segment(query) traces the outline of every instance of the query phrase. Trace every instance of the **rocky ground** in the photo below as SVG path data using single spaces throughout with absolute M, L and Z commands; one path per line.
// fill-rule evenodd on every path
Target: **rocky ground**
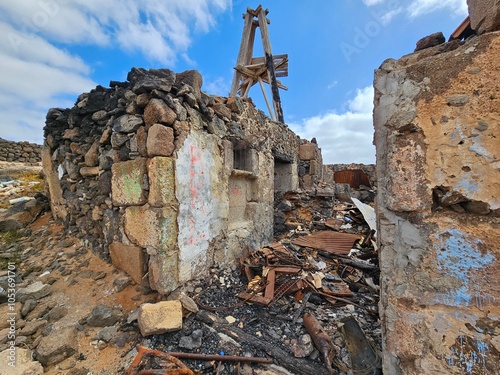
M 77 239 L 78 228 L 66 229 L 53 221 L 48 211 L 22 229 L 3 233 L 0 239 L 0 256 L 1 262 L 0 289 L 0 374 L 123 374 L 137 355 L 137 345 L 167 352 L 198 353 L 229 356 L 261 357 L 271 359 L 273 364 L 241 364 L 229 361 L 181 359 L 192 371 L 204 374 L 328 374 L 316 341 L 304 325 L 304 314 L 309 313 L 319 322 L 331 345 L 333 374 L 343 374 L 353 366 L 365 374 L 376 373 L 380 336 L 377 308 L 378 268 L 369 266 L 370 270 L 349 266 L 339 257 L 292 243 L 294 238 L 308 234 L 309 228 L 299 227 L 282 235 L 280 239 L 289 255 L 302 265 L 304 280 L 310 280 L 313 275 L 321 274 L 322 286 L 315 290 L 307 286 L 276 299 L 268 306 L 245 302 L 237 294 L 249 291 L 248 264 L 264 253 L 254 253 L 228 267 L 212 269 L 209 276 L 185 285 L 169 296 L 160 296 L 143 286 L 135 285 L 129 277 L 90 252 L 84 239 Z M 344 329 L 353 317 L 373 346 L 374 357 L 371 364 L 355 363 L 368 349 L 352 348 L 352 332 Z M 338 229 L 366 235 L 368 228 L 350 206 L 342 205 L 336 212 Z M 160 322 L 149 319 L 150 309 L 160 302 L 173 307 L 172 313 Z M 347 288 L 345 297 L 334 297 L 320 293 L 333 284 Z M 9 366 L 10 346 L 15 335 L 17 367 Z M 265 277 L 265 269 L 259 264 L 252 264 L 253 276 Z M 368 254 L 372 265 L 376 263 L 372 247 L 368 247 L 357 252 Z M 14 279 L 15 301 L 7 299 Z M 268 261 L 275 250 L 267 248 L 264 252 Z M 178 325 L 165 333 L 164 324 Z M 148 364 L 152 368 L 163 365 L 157 362 Z

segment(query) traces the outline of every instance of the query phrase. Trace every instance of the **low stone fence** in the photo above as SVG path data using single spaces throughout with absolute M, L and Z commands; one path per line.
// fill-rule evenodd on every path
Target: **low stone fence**
M 41 162 L 41 150 L 42 146 L 24 141 L 20 142 L 9 141 L 2 138 L 0 138 L 0 161 L 14 162 L 37 163 Z

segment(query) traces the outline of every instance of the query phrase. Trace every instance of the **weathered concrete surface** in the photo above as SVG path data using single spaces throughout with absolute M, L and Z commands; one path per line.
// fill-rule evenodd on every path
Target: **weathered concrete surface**
M 500 61 L 500 33 L 496 32 L 471 39 L 456 50 L 439 54 L 441 45 L 395 60 L 386 60 L 375 74 L 375 109 L 374 113 L 378 184 L 377 208 L 382 290 L 380 307 L 383 324 L 384 374 L 475 374 L 498 373 L 500 369 L 499 335 L 500 331 L 500 281 L 495 275 L 499 272 L 500 242 L 500 124 Z
M 179 254 L 179 280 L 183 282 L 189 280 L 202 270 L 207 269 L 203 265 L 211 262 L 212 255 L 209 249 L 210 243 L 227 225 L 227 221 L 229 205 L 228 200 L 228 178 L 224 175 L 221 155 L 218 146 L 217 136 L 201 133 L 191 133 L 184 142 L 183 146 L 178 152 L 175 165 L 176 175 L 176 196 L 179 203 L 178 222 L 179 234 L 178 238 Z

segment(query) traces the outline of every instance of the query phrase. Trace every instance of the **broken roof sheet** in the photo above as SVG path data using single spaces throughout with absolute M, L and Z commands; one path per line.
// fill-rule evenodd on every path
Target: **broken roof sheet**
M 325 251 L 337 255 L 348 255 L 355 242 L 361 238 L 359 235 L 337 232 L 328 230 L 319 232 L 306 236 L 297 238 L 292 241 L 293 244 Z

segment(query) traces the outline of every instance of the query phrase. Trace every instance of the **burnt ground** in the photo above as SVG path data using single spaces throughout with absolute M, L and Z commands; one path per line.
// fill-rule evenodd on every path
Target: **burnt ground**
M 271 247 L 222 268 L 213 267 L 208 277 L 187 284 L 169 296 L 160 296 L 148 289 L 134 284 L 127 276 L 96 256 L 88 249 L 84 240 L 75 238 L 79 228 L 66 229 L 52 220 L 50 213 L 46 213 L 26 228 L 18 231 L 14 237 L 0 239 L 0 258 L 16 263 L 16 288 L 20 289 L 39 281 L 50 286 L 49 295 L 34 297 L 29 307 L 26 301 L 18 303 L 17 346 L 33 350 L 35 360 L 41 339 L 53 337 L 58 341 L 60 329 L 70 326 L 76 327 L 76 350 L 65 359 L 44 366 L 44 374 L 119 374 L 125 371 L 137 354 L 137 345 L 168 352 L 199 353 L 270 358 L 274 364 L 250 364 L 238 366 L 235 362 L 181 359 L 191 370 L 201 374 L 327 374 L 320 354 L 304 326 L 304 313 L 310 313 L 316 318 L 331 341 L 333 374 L 344 374 L 354 365 L 356 374 L 380 373 L 375 367 L 379 357 L 377 353 L 370 363 L 360 361 L 369 349 L 353 345 L 354 336 L 342 328 L 346 320 L 354 318 L 376 353 L 380 352 L 381 331 L 378 316 L 378 273 L 376 253 L 370 246 L 356 251 L 360 258 L 368 258 L 369 270 L 346 264 L 350 260 L 361 262 L 355 257 L 333 255 L 320 250 L 294 245 L 291 240 L 315 230 L 312 226 L 291 230 L 278 239 L 285 245 L 287 254 L 304 267 L 299 277 L 308 281 L 289 289 L 287 294 L 273 299 L 269 307 L 247 302 L 238 297 L 238 293 L 248 291 L 248 267 L 265 281 L 265 264 L 275 252 Z M 148 337 L 141 337 L 136 318 L 137 307 L 144 303 L 176 298 L 182 293 L 198 303 L 199 312 L 185 313 L 182 330 Z M 360 214 L 353 211 L 351 206 L 341 205 L 336 212 L 337 222 L 345 224 L 340 231 L 359 234 L 360 240 L 369 231 L 365 222 L 356 223 L 351 218 L 353 212 L 358 222 Z M 88 318 L 97 305 L 105 305 L 119 310 L 116 324 L 88 324 Z M 0 329 L 0 352 L 8 348 L 4 329 Z M 276 280 L 276 288 L 290 281 L 292 276 L 285 274 Z M 311 286 L 312 274 L 321 274 L 321 281 L 315 290 Z M 6 275 L 6 269 L 0 271 L 0 279 Z M 0 309 L 6 305 L 2 299 Z

